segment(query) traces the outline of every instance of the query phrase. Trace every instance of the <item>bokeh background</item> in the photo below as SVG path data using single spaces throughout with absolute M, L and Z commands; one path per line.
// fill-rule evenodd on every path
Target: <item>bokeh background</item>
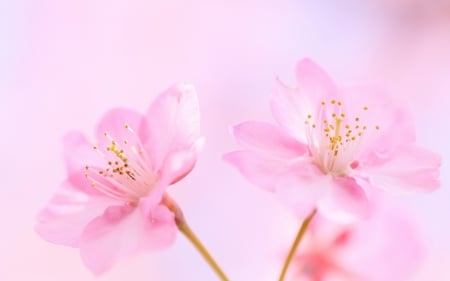
M 276 75 L 293 84 L 295 61 L 303 57 L 310 57 L 322 65 L 341 83 L 367 82 L 381 84 L 410 103 L 417 123 L 418 143 L 443 154 L 442 188 L 433 194 L 408 196 L 396 199 L 408 208 L 421 231 L 427 248 L 427 256 L 413 281 L 450 281 L 450 193 L 449 188 L 450 128 L 448 115 L 450 111 L 450 2 L 445 0 L 345 0 L 341 1 L 259 0 L 238 1 L 174 0 L 159 1 L 123 0 L 0 0 L 0 179 L 0 280 L 172 280 L 183 281 L 217 279 L 184 237 L 178 236 L 176 244 L 166 251 L 146 254 L 121 262 L 110 271 L 97 279 L 83 266 L 76 250 L 46 243 L 33 231 L 35 215 L 65 176 L 61 152 L 61 139 L 65 132 L 75 128 L 90 133 L 103 112 L 112 107 L 124 106 L 143 111 L 158 93 L 178 80 L 195 83 L 200 97 L 206 146 L 193 173 L 170 191 L 183 207 L 192 226 L 233 280 L 274 280 L 278 269 L 270 269 L 278 257 L 280 245 L 289 246 L 299 222 L 271 196 L 252 186 L 220 159 L 223 153 L 236 147 L 228 133 L 231 124 L 250 119 L 271 120 L 268 103 Z

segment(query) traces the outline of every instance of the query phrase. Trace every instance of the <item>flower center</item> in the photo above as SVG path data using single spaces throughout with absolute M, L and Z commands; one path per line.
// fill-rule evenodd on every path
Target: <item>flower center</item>
M 326 173 L 341 175 L 345 174 L 350 167 L 353 167 L 352 162 L 362 139 L 370 128 L 364 122 L 365 117 L 369 109 L 366 105 L 361 108 L 361 114 L 354 116 L 348 116 L 344 110 L 342 101 L 332 100 L 328 102 L 322 100 L 317 111 L 317 115 L 308 114 L 305 123 L 306 135 L 309 147 L 317 165 Z M 377 124 L 374 129 L 379 130 L 380 128 Z
M 99 148 L 97 145 L 92 147 L 104 160 L 106 164 L 102 167 L 94 167 L 86 166 L 86 171 L 85 176 L 90 182 L 92 187 L 106 195 L 115 199 L 128 202 L 135 203 L 142 197 L 148 195 L 158 178 L 151 168 L 150 162 L 139 137 L 129 125 L 125 123 L 124 128 L 126 131 L 124 135 L 127 134 L 136 142 L 132 144 L 126 139 L 118 140 L 114 139 L 108 132 L 103 133 L 109 144 L 106 148 Z

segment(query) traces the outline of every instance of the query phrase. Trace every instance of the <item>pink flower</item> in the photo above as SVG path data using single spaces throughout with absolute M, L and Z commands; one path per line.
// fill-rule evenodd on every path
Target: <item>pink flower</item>
M 291 274 L 293 278 L 287 280 L 306 281 L 384 281 L 410 280 L 420 265 L 424 255 L 424 246 L 413 222 L 399 209 L 385 208 L 378 211 L 368 220 L 350 225 L 341 225 L 324 220 L 322 216 L 316 217 L 311 226 L 291 265 Z
M 327 217 L 343 221 L 368 217 L 370 210 L 369 198 L 372 188 L 379 188 L 390 191 L 431 191 L 439 187 L 439 177 L 440 156 L 414 144 L 415 134 L 411 117 L 401 105 L 382 91 L 376 89 L 359 87 L 347 88 L 338 88 L 327 74 L 318 66 L 306 58 L 297 64 L 297 88 L 289 88 L 277 79 L 277 89 L 271 101 L 272 112 L 279 126 L 258 122 L 245 122 L 233 127 L 232 132 L 237 141 L 245 150 L 228 153 L 223 158 L 239 169 L 242 174 L 253 183 L 276 194 L 301 218 L 306 217 L 314 208 Z
M 65 156 L 68 173 L 67 179 L 59 188 L 48 204 L 38 216 L 37 232 L 45 239 L 51 242 L 79 248 L 83 261 L 90 270 L 97 274 L 103 273 L 119 258 L 133 255 L 138 252 L 166 248 L 173 242 L 176 234 L 176 227 L 173 214 L 161 201 L 167 186 L 176 182 L 188 174 L 194 166 L 202 140 L 199 130 L 199 111 L 196 93 L 191 85 L 179 84 L 170 88 L 156 98 L 144 116 L 129 109 L 118 108 L 107 112 L 99 122 L 96 132 L 97 144 L 90 144 L 83 135 L 77 132 L 69 133 L 65 138 Z

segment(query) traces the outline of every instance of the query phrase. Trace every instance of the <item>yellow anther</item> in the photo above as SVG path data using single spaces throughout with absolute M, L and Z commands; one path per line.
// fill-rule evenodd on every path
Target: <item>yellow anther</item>
M 336 119 L 336 124 L 335 137 L 339 137 L 340 129 L 342 121 L 342 119 Z
M 365 106 L 364 105 L 363 110 L 368 110 L 368 108 L 369 107 Z

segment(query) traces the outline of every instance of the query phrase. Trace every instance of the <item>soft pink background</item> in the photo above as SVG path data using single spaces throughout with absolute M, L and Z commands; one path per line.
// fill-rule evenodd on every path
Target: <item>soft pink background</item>
M 443 1 L 351 1 L 298 1 L 294 0 L 262 1 L 188 1 L 178 0 L 160 1 L 130 0 L 126 1 L 0 0 L 0 118 L 2 130 L 0 141 L 0 173 L 2 178 L 0 220 L 3 226 L 0 235 L 0 280 L 95 280 L 83 266 L 76 250 L 49 244 L 39 238 L 33 231 L 36 212 L 43 206 L 65 174 L 61 154 L 61 136 L 73 127 L 91 133 L 99 116 L 110 107 L 123 106 L 144 110 L 157 93 L 175 81 L 188 81 L 196 85 L 200 98 L 206 147 L 194 172 L 171 191 L 183 208 L 193 227 L 233 280 L 275 280 L 276 270 L 269 269 L 279 251 L 274 245 L 289 245 L 298 221 L 269 195 L 252 186 L 221 160 L 221 154 L 235 147 L 228 133 L 228 126 L 242 120 L 253 119 L 271 120 L 268 104 L 275 74 L 293 83 L 293 67 L 297 59 L 308 56 L 325 66 L 336 80 L 344 82 L 366 81 L 383 84 L 410 102 L 417 120 L 418 142 L 443 154 L 442 189 L 432 194 L 397 198 L 411 207 L 428 245 L 428 256 L 415 281 L 450 280 L 450 222 L 447 216 L 450 212 L 449 169 L 447 162 L 450 157 L 448 116 L 450 105 L 450 5 Z M 175 245 L 166 251 L 144 255 L 122 262 L 98 280 L 216 280 L 214 275 L 183 237 L 179 236 Z

